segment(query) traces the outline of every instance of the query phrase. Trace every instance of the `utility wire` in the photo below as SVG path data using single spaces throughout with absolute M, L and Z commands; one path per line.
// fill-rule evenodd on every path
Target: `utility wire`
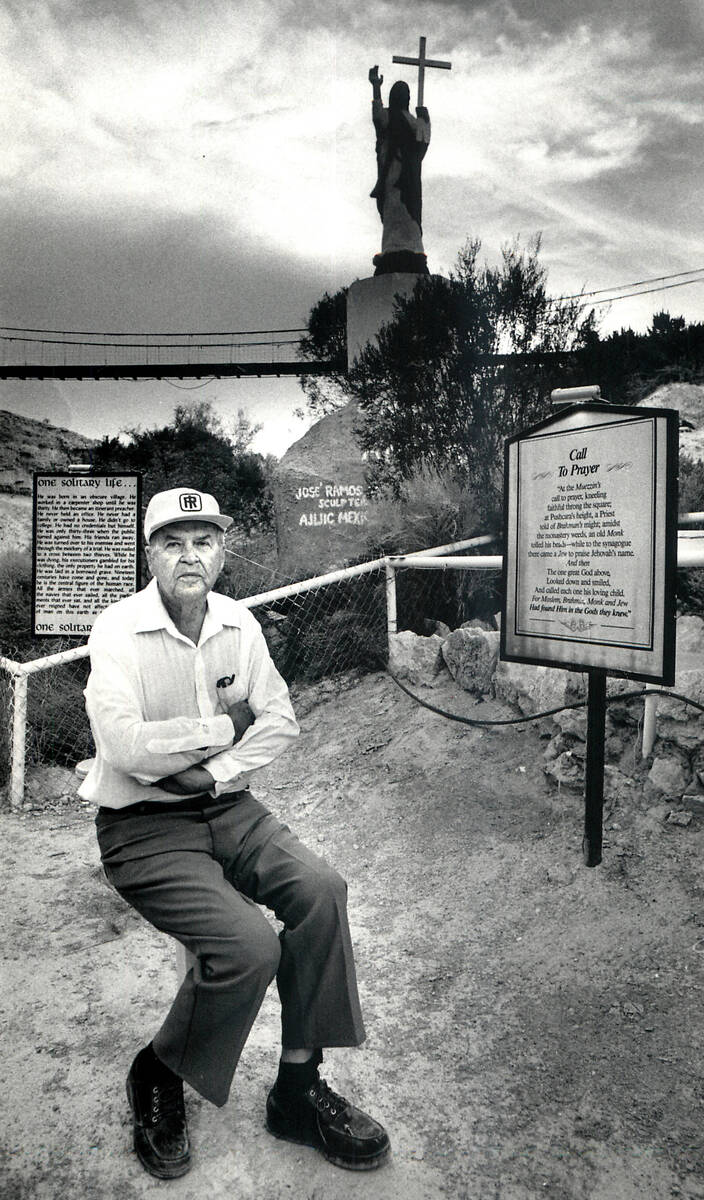
M 637 296 L 685 286 L 689 284 L 704 283 L 704 275 L 702 278 L 687 280 L 677 283 L 668 284 L 657 287 L 643 289 L 635 292 L 609 297 L 603 300 L 594 301 L 594 307 L 598 307 L 616 302 L 620 300 L 630 299 Z
M 621 285 L 614 285 L 610 287 L 553 298 L 552 302 L 556 303 L 562 301 L 587 298 L 594 296 L 622 291 L 629 288 L 640 287 L 645 284 L 668 281 L 674 279 L 679 279 L 692 274 L 700 274 L 704 271 L 704 267 L 673 274 L 648 278 Z M 690 280 L 689 282 L 700 282 L 700 280 Z

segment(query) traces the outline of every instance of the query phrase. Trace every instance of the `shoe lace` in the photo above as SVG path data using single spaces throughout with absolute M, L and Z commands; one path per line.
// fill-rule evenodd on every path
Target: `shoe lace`
M 343 1097 L 331 1089 L 325 1080 L 319 1078 L 310 1090 L 310 1094 L 314 1098 L 318 1111 L 329 1113 L 332 1119 L 348 1107 L 348 1101 Z
M 165 1118 L 177 1118 L 180 1124 L 185 1124 L 185 1112 L 183 1098 L 183 1089 L 181 1081 L 177 1081 L 171 1084 L 152 1086 L 150 1107 L 152 1124 L 155 1125 Z

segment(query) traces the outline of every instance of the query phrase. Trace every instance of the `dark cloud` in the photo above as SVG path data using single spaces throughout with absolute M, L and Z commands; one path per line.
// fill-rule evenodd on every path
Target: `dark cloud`
M 258 328 L 302 323 L 315 300 L 333 282 L 322 264 L 298 260 L 212 217 L 167 213 L 148 213 L 126 206 L 110 212 L 62 211 L 48 203 L 46 197 L 27 197 L 0 213 L 0 253 L 4 264 L 0 286 L 0 303 L 6 324 L 71 329 L 99 329 L 190 330 Z
M 406 0 L 391 0 L 373 7 L 369 4 L 345 5 L 324 0 L 311 0 L 304 6 L 296 0 L 285 0 L 281 7 L 280 27 L 286 31 L 320 29 L 331 33 L 348 34 L 368 43 L 371 49 L 390 33 L 397 41 L 400 22 L 404 21 L 409 31 L 409 48 L 417 42 L 416 28 L 420 22 L 432 45 L 441 44 L 446 52 L 472 39 L 483 52 L 499 51 L 501 42 L 530 44 L 545 38 L 559 38 L 580 26 L 590 29 L 597 36 L 615 28 L 628 32 L 650 34 L 657 45 L 691 59 L 700 55 L 704 21 L 697 0 L 665 4 L 660 0 L 621 0 L 615 5 L 612 0 L 424 0 L 414 9 L 410 9 Z M 389 47 L 390 53 L 412 53 L 405 50 Z
M 527 36 L 531 27 L 536 33 L 559 37 L 578 26 L 585 26 L 598 36 L 616 28 L 634 34 L 649 33 L 658 45 L 689 57 L 700 55 L 701 21 L 697 21 L 695 7 L 686 3 L 663 4 L 660 0 L 621 0 L 615 5 L 612 0 L 581 0 L 575 3 L 562 0 L 514 0 L 501 6 L 506 16 L 506 29 L 510 34 L 512 23 L 509 16 L 514 15 L 521 23 L 519 27 L 514 26 L 514 34 Z M 491 6 L 485 4 L 484 10 L 488 12 Z

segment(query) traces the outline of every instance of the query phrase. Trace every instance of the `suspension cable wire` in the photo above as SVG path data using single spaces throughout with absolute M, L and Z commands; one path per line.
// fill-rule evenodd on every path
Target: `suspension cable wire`
M 175 383 L 167 377 L 163 377 L 163 382 L 170 386 L 179 390 L 184 390 L 189 391 L 194 390 L 198 390 L 209 385 L 215 381 L 217 377 L 213 375 L 202 382 L 195 385 L 183 385 Z
M 307 332 L 307 327 L 303 326 L 283 329 L 274 329 L 202 331 L 155 332 L 147 336 L 156 337 L 185 337 L 252 336 L 262 334 L 275 334 Z M 122 331 L 124 332 L 85 330 L 69 330 L 23 327 L 15 327 L 0 325 L 0 329 L 10 332 L 27 333 L 40 333 L 63 334 L 69 336 L 119 337 L 136 336 L 145 336 L 143 331 Z
M 19 327 L 0 325 L 0 329 L 9 334 L 41 333 L 65 336 L 71 338 L 80 336 L 114 338 L 134 337 L 167 338 L 183 337 L 192 338 L 201 338 L 275 335 L 307 332 L 307 326 L 267 329 L 198 331 L 157 331 L 146 336 L 143 331 L 71 330 L 36 327 Z M 607 303 L 669 288 L 685 286 L 704 281 L 704 267 L 658 276 L 650 277 L 618 285 L 550 298 L 550 304 L 571 300 L 585 300 L 604 295 L 608 298 L 599 303 Z M 628 290 L 652 283 L 661 283 L 664 287 L 648 288 L 635 293 Z M 699 279 L 685 279 L 690 275 L 701 275 Z M 43 340 L 22 338 L 17 340 Z M 682 282 L 671 283 L 671 279 Z M 615 295 L 622 292 L 626 295 Z
M 168 343 L 151 341 L 114 343 L 109 341 L 78 341 L 61 338 L 41 338 L 20 336 L 16 334 L 0 334 L 0 340 L 11 342 L 19 341 L 27 343 L 46 345 L 79 346 L 95 348 L 105 347 L 122 350 L 128 348 L 151 349 L 181 349 L 244 348 L 275 345 L 298 345 L 299 339 L 269 339 L 253 342 L 201 342 Z

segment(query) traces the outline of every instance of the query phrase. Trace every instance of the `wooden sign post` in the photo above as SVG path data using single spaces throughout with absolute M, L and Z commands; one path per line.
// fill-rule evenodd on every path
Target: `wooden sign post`
M 606 674 L 665 684 L 674 683 L 677 509 L 678 412 L 591 402 L 573 405 L 505 442 L 504 589 L 500 655 L 504 659 L 588 672 L 587 737 L 584 855 L 588 867 L 601 862 Z

